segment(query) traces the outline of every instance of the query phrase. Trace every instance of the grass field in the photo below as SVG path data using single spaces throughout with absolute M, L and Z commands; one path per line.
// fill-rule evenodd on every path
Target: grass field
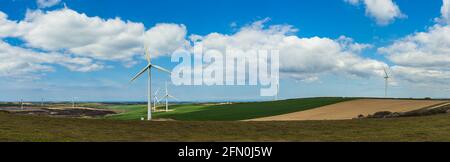
M 89 119 L 57 118 L 33 116 L 16 115 L 0 112 L 0 141 L 250 141 L 370 141 L 450 141 L 450 114 L 422 117 L 387 119 L 374 119 L 354 120 L 332 121 L 301 121 L 279 122 L 264 122 L 214 121 L 192 122 L 188 121 L 180 122 L 168 122 L 125 121 L 113 120 Z
M 234 104 L 222 105 L 178 105 L 169 107 L 174 111 L 168 112 L 160 112 L 154 113 L 154 118 L 158 119 L 171 119 L 185 121 L 229 121 L 244 120 L 256 118 L 265 117 L 307 110 L 341 102 L 351 100 L 350 98 L 345 98 L 329 97 L 327 98 L 314 98 L 296 99 L 279 101 L 267 102 L 238 103 Z M 146 105 L 119 105 L 117 106 L 109 106 L 105 108 L 126 111 L 123 113 L 107 117 L 107 119 L 130 120 L 138 120 L 142 117 L 145 117 L 147 112 Z

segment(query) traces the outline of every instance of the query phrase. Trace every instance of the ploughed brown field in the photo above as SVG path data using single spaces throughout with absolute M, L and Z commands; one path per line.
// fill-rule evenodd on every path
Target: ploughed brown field
M 253 119 L 250 121 L 284 121 L 307 120 L 339 120 L 352 119 L 357 118 L 360 114 L 365 116 L 384 111 L 395 112 L 406 112 L 439 105 L 447 103 L 449 101 L 431 100 L 406 100 L 384 99 L 358 99 L 360 100 L 355 100 L 343 102 L 331 105 L 321 107 L 314 109 L 286 114 L 268 117 Z

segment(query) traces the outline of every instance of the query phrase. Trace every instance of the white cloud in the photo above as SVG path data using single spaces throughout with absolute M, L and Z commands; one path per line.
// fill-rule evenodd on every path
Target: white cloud
M 37 3 L 39 8 L 45 8 L 54 6 L 60 3 L 62 1 L 60 0 L 37 0 L 36 3 Z
M 440 22 L 450 24 L 450 0 L 443 0 L 443 4 L 441 8 L 441 13 L 442 17 L 437 20 L 440 21 Z
M 399 76 L 406 81 L 415 82 L 426 81 L 429 83 L 440 83 L 444 82 L 449 83 L 448 77 L 450 73 L 450 26 L 435 25 L 427 30 L 429 31 L 415 33 L 396 41 L 388 47 L 384 47 L 377 49 L 381 53 L 386 54 L 387 58 L 396 65 L 393 69 L 394 74 Z
M 26 18 L 18 24 L 21 27 L 20 36 L 27 44 L 28 46 L 49 51 L 58 51 L 65 50 L 79 56 L 89 57 L 102 60 L 112 60 L 131 61 L 134 55 L 141 51 L 141 37 L 144 32 L 144 28 L 143 24 L 123 21 L 119 18 L 111 19 L 106 20 L 98 17 L 89 17 L 85 14 L 81 14 L 69 9 L 64 9 L 60 10 L 43 12 L 39 10 L 28 12 Z
M 41 61 L 47 63 L 52 63 L 61 65 L 73 71 L 91 71 L 99 69 L 103 67 L 93 61 L 118 61 L 124 63 L 125 66 L 130 66 L 136 63 L 135 56 L 143 56 L 143 45 L 144 39 L 149 48 L 150 52 L 156 57 L 170 54 L 175 50 L 181 48 L 188 48 L 190 42 L 186 40 L 187 29 L 184 25 L 174 24 L 158 24 L 147 31 L 142 23 L 137 23 L 123 20 L 119 18 L 109 19 L 103 19 L 99 17 L 90 17 L 67 8 L 62 9 L 51 11 L 32 10 L 27 11 L 25 19 L 17 22 L 9 20 L 6 14 L 0 11 L 0 38 L 16 38 L 21 39 L 24 43 L 25 48 L 20 47 L 21 51 L 27 53 L 33 53 L 33 51 L 43 51 L 41 52 L 34 52 L 33 56 L 39 54 L 43 56 L 53 56 L 49 61 Z M 3 57 L 15 57 L 5 53 L 15 53 L 10 50 L 7 52 L 3 50 Z M 8 45 L 8 49 L 15 49 L 16 51 L 20 48 Z M 39 68 L 32 68 L 28 70 L 39 72 Z M 51 60 L 61 59 L 61 63 Z M 84 69 L 76 65 L 85 65 Z M 10 63 L 7 67 L 13 67 Z M 52 69 L 45 65 L 46 69 Z M 43 64 L 32 64 L 38 66 Z M 56 58 L 59 54 L 60 58 Z
M 359 3 L 364 3 L 366 12 L 366 15 L 371 17 L 375 19 L 378 25 L 387 25 L 389 24 L 397 18 L 402 18 L 407 17 L 400 10 L 397 4 L 396 4 L 391 0 L 343 0 L 346 2 L 356 6 L 361 4 Z
M 148 47 L 153 57 L 157 57 L 163 55 L 167 55 L 180 48 L 188 48 L 190 42 L 186 40 L 187 29 L 184 25 L 174 24 L 158 24 L 145 32 L 144 42 Z
M 289 25 L 274 25 L 266 27 L 263 24 L 268 20 L 263 20 L 244 27 L 237 32 L 231 35 L 216 33 L 212 33 L 202 37 L 195 35 L 193 39 L 197 40 L 197 44 L 201 44 L 205 50 L 210 49 L 215 49 L 220 51 L 224 51 L 228 48 L 238 49 L 243 51 L 265 49 L 280 51 L 280 58 L 281 72 L 285 75 L 293 77 L 300 80 L 316 80 L 322 74 L 329 73 L 367 78 L 373 76 L 381 76 L 386 65 L 379 61 L 364 58 L 359 56 L 359 52 L 364 49 L 371 47 L 370 45 L 354 43 L 352 39 L 345 37 L 341 37 L 337 39 L 323 38 L 319 37 L 303 38 L 293 35 L 298 30 Z
M 73 57 L 57 53 L 52 53 L 36 52 L 32 50 L 24 48 L 11 45 L 5 42 L 0 40 L 0 77 L 24 77 L 36 73 L 49 72 L 54 71 L 54 67 L 51 65 L 58 65 L 66 67 L 73 71 L 77 71 L 81 72 L 92 71 L 98 70 L 103 68 L 103 65 L 96 63 L 92 60 L 87 58 Z
M 16 34 L 16 30 L 17 26 L 16 22 L 8 20 L 8 15 L 0 11 L 0 38 L 11 36 L 14 36 Z
M 394 77 L 401 81 L 406 81 L 415 85 L 422 86 L 434 87 L 438 86 L 442 88 L 449 88 L 450 72 L 450 70 L 444 70 L 429 68 L 420 67 L 402 66 L 393 66 L 391 69 Z
M 352 5 L 359 5 L 360 4 L 360 0 L 343 0 L 346 2 Z
M 378 51 L 383 54 L 385 54 L 388 59 L 396 65 L 392 69 L 394 75 L 398 78 L 413 84 L 417 85 L 434 86 L 438 85 L 444 88 L 449 88 L 450 82 L 450 25 L 448 24 L 449 10 L 449 0 L 443 0 L 443 4 L 441 12 L 441 17 L 437 19 L 443 24 L 437 24 L 427 29 L 427 31 L 414 33 L 398 40 L 386 47 L 379 48 Z
M 187 46 L 189 42 L 185 39 L 187 31 L 185 25 L 171 24 L 158 24 L 147 31 L 142 23 L 136 23 L 119 19 L 121 18 L 108 19 L 104 19 L 97 17 L 90 17 L 84 14 L 68 9 L 63 9 L 52 11 L 44 12 L 40 10 L 32 11 L 28 11 L 25 19 L 17 23 L 7 20 L 5 15 L 0 14 L 0 23 L 4 25 L 0 29 L 0 36 L 4 37 L 13 35 L 11 33 L 24 40 L 27 46 L 53 52 L 65 51 L 79 56 L 88 57 L 95 59 L 112 61 L 133 62 L 133 57 L 143 53 L 143 36 L 145 32 L 145 41 L 149 47 L 151 52 L 156 56 L 166 55 L 181 47 Z
M 91 17 L 66 8 L 61 10 L 47 11 L 28 11 L 25 19 L 19 22 L 9 21 L 5 15 L 0 16 L 0 23 L 8 24 L 8 27 L 0 28 L 0 36 L 5 37 L 15 37 L 23 40 L 26 46 L 43 52 L 39 53 L 32 50 L 19 47 L 7 47 L 26 52 L 29 56 L 44 57 L 30 63 L 35 66 L 31 71 L 53 70 L 51 64 L 61 65 L 73 71 L 92 71 L 104 67 L 99 61 L 119 61 L 129 65 L 135 63 L 135 56 L 142 56 L 143 41 L 147 44 L 153 57 L 157 57 L 170 54 L 174 51 L 181 48 L 190 49 L 190 44 L 194 42 L 203 44 L 206 49 L 213 49 L 224 50 L 229 47 L 245 51 L 251 49 L 271 49 L 280 50 L 281 71 L 286 75 L 302 80 L 309 81 L 316 80 L 323 74 L 341 74 L 365 78 L 376 75 L 382 75 L 382 70 L 386 65 L 382 62 L 362 57 L 358 54 L 371 45 L 355 43 L 352 39 L 345 37 L 334 39 L 320 37 L 302 38 L 294 35 L 299 30 L 290 25 L 273 25 L 266 27 L 265 24 L 269 19 L 254 22 L 241 28 L 235 33 L 230 35 L 217 33 L 212 33 L 204 36 L 190 35 L 190 41 L 186 40 L 187 28 L 182 24 L 158 24 L 146 31 L 143 24 L 123 20 L 119 18 L 111 19 L 105 19 L 98 17 Z M 7 67 L 14 67 L 12 64 Z M 5 53 L 15 53 L 10 51 Z

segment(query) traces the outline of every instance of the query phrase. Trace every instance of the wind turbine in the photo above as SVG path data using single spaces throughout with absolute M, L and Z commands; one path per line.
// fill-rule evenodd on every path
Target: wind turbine
M 76 99 L 78 99 L 78 97 L 72 97 L 72 108 L 76 108 Z
M 21 109 L 22 111 L 24 109 L 23 104 L 24 106 L 23 99 L 21 99 L 21 100 Z
M 177 100 L 177 98 L 169 94 L 167 86 L 167 82 L 166 81 L 165 86 L 166 93 L 163 97 L 165 100 L 166 108 L 166 112 L 168 112 L 168 100 L 169 98 L 173 98 L 173 99 Z
M 385 78 L 384 76 L 385 82 L 385 97 L 389 96 L 388 95 L 388 86 L 390 77 L 387 72 L 386 68 L 384 68 Z
M 159 66 L 155 65 L 151 63 L 151 57 L 148 51 L 147 47 L 144 48 L 146 57 L 148 62 L 148 65 L 141 70 L 136 76 L 132 78 L 130 82 L 132 82 L 134 81 L 142 75 L 143 73 L 148 72 L 148 80 L 147 84 L 148 88 L 148 95 L 147 114 L 147 120 L 151 120 L 152 119 L 151 110 L 152 105 L 151 104 L 152 97 L 151 90 L 151 69 L 154 68 L 155 68 L 161 71 L 166 72 L 170 74 L 171 72 Z
M 159 102 L 159 98 L 157 96 L 159 92 L 160 89 L 158 87 L 157 91 L 155 91 L 153 99 L 154 99 L 153 110 L 156 111 L 157 104 L 161 103 Z

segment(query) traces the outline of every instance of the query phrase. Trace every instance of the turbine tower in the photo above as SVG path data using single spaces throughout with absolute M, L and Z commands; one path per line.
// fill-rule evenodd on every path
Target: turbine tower
M 166 93 L 163 98 L 165 99 L 166 110 L 164 111 L 168 112 L 168 100 L 169 98 L 173 98 L 173 99 L 177 100 L 177 98 L 169 94 L 167 86 L 167 82 L 166 81 L 165 86 Z
M 21 102 L 21 110 L 23 110 L 24 109 L 23 104 L 24 106 L 23 100 L 22 98 L 20 104 Z
M 148 102 L 147 107 L 147 120 L 151 120 L 152 119 L 151 110 L 152 107 L 151 102 L 152 98 L 151 89 L 151 69 L 154 68 L 155 68 L 161 71 L 166 72 L 170 74 L 171 72 L 159 66 L 155 65 L 151 63 L 151 57 L 148 51 L 147 47 L 144 48 L 146 57 L 148 62 L 148 65 L 141 70 L 136 76 L 132 78 L 130 82 L 132 82 L 134 81 L 142 75 L 143 73 L 148 72 L 148 80 L 147 84 L 148 88 L 147 94 L 148 92 L 148 99 L 147 97 Z
M 78 97 L 72 97 L 72 108 L 76 108 L 76 99 L 78 99 Z
M 388 86 L 390 77 L 387 72 L 386 68 L 384 68 L 385 78 L 384 76 L 385 82 L 385 97 L 389 96 L 388 95 Z
M 279 99 L 280 88 L 279 87 L 279 83 L 277 83 L 277 93 L 275 97 L 276 97 L 275 100 L 276 101 L 280 100 Z

